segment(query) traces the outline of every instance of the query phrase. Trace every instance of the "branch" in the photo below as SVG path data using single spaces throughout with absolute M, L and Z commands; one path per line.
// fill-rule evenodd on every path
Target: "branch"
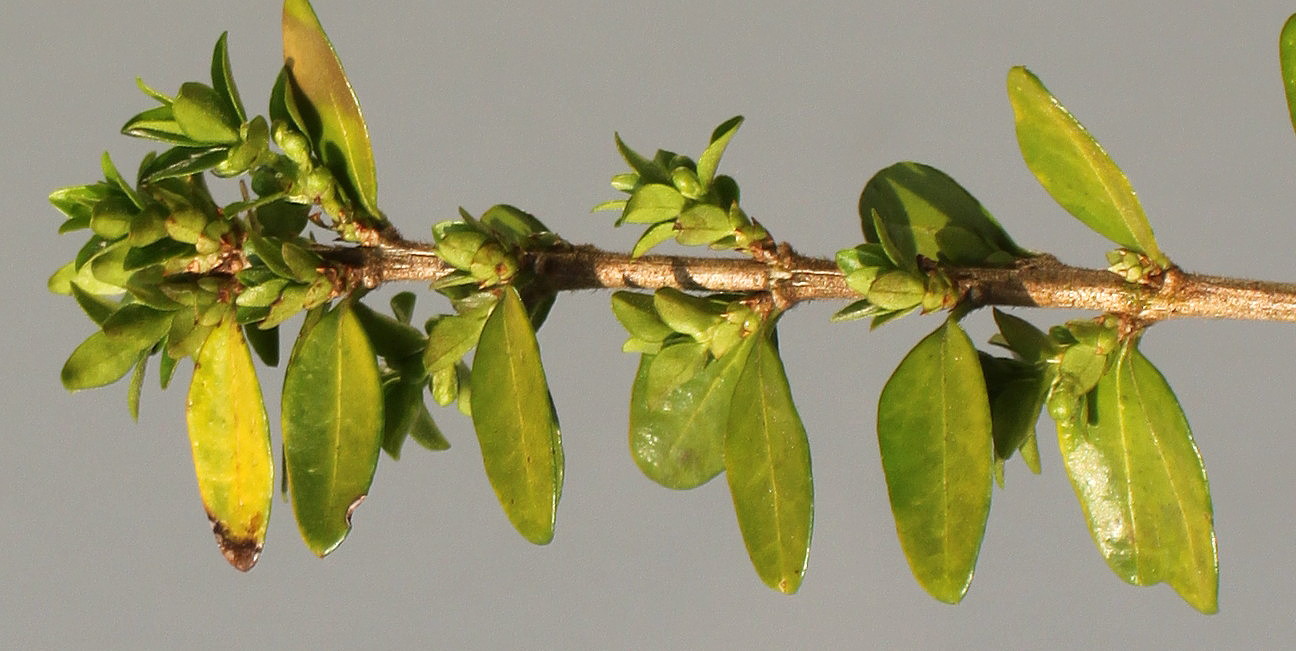
M 1148 285 L 1131 284 L 1107 270 L 1069 266 L 1048 255 L 1024 259 L 1014 267 L 992 268 L 938 266 L 952 282 L 958 294 L 976 306 L 1013 306 L 1086 309 L 1122 315 L 1146 323 L 1172 318 L 1218 318 L 1296 322 L 1296 284 L 1259 281 L 1186 273 L 1174 266 Z M 557 250 L 529 252 L 523 262 L 545 287 L 558 291 L 598 289 L 655 289 L 669 287 L 682 290 L 742 293 L 768 291 L 783 308 L 807 300 L 857 300 L 861 297 L 848 287 L 841 272 L 832 260 L 802 256 L 782 244 L 764 260 L 728 258 L 649 255 L 636 258 L 586 245 Z M 350 268 L 349 285 L 375 287 L 386 282 L 407 281 L 434 282 L 455 270 L 435 255 L 431 244 L 388 238 L 379 246 L 325 248 L 321 254 Z

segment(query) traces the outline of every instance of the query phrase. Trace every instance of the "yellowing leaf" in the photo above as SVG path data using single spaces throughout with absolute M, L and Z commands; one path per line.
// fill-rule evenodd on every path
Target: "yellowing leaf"
M 724 449 L 725 468 L 740 528 L 751 560 L 759 576 L 769 587 L 788 594 L 796 592 L 802 582 L 808 558 L 813 518 L 813 490 L 809 448 L 805 430 L 796 410 L 771 325 L 749 336 L 756 341 L 733 390 Z
M 990 507 L 993 451 L 991 414 L 979 359 L 973 344 L 955 320 L 950 320 L 919 342 L 901 362 L 883 389 L 878 408 L 878 439 L 888 492 L 900 542 L 915 578 L 933 597 L 948 603 L 959 603 L 970 586 Z
M 312 324 L 305 325 L 285 370 L 282 412 L 282 425 L 288 485 L 299 530 L 308 547 L 321 557 L 333 551 L 350 532 L 352 513 L 369 492 L 382 441 L 384 416 L 381 382 L 375 354 L 349 303 L 343 303 Z
M 210 334 L 198 353 L 188 396 L 186 416 L 199 491 L 222 553 L 237 570 L 248 571 L 256 563 L 264 542 L 273 492 L 273 466 L 268 424 L 262 396 L 249 350 L 233 315 L 226 317 Z
M 471 415 L 480 445 L 486 473 L 507 516 L 521 535 L 534 544 L 546 544 L 552 540 L 557 506 L 562 484 L 563 460 L 560 435 L 541 361 L 539 349 L 527 311 L 516 289 L 509 286 L 487 319 L 481 333 L 471 372 Z
M 1094 541 L 1114 573 L 1129 583 L 1143 586 L 1165 581 L 1195 609 L 1208 614 L 1217 610 L 1218 571 L 1211 501 L 1204 467 L 1181 408 L 1161 373 L 1130 343 L 1125 346 L 1111 371 L 1104 375 L 1070 421 L 1058 422 L 1059 443 L 1065 466 L 1086 517 Z
M 313 9 L 307 0 L 284 0 L 282 25 L 285 62 L 300 114 L 316 152 L 355 202 L 373 217 L 381 217 L 376 201 L 377 185 L 375 165 L 367 128 L 358 101 L 339 60 Z

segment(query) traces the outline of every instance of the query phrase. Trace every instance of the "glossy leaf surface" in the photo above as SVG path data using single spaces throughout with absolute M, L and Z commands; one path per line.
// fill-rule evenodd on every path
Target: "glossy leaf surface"
M 1059 443 L 1065 466 L 1085 514 L 1093 539 L 1112 570 L 1124 580 L 1138 586 L 1166 582 L 1191 606 L 1207 614 L 1217 609 L 1218 565 L 1213 527 L 1213 511 L 1204 466 L 1179 403 L 1161 373 L 1131 344 L 1126 344 L 1112 369 L 1103 377 L 1071 420 L 1058 423 Z
M 552 540 L 563 469 L 560 433 L 547 386 L 537 341 L 525 307 L 515 288 L 509 286 L 485 322 L 474 358 L 471 373 L 471 416 L 479 441 L 486 473 L 507 516 L 521 535 L 533 544 L 546 544 Z
M 771 325 L 750 336 L 753 348 L 735 385 L 731 403 L 724 449 L 725 467 L 739 525 L 751 560 L 759 576 L 769 587 L 788 594 L 797 592 L 807 565 L 813 518 L 813 488 L 809 447 L 805 430 L 796 409 Z
M 697 178 L 704 190 L 710 186 L 718 168 L 719 162 L 729 142 L 743 122 L 743 116 L 735 116 L 716 127 L 712 134 L 710 142 L 708 146 L 697 161 Z
M 866 239 L 870 242 L 880 242 L 871 214 L 877 212 L 890 238 L 908 259 L 916 255 L 961 265 L 1002 264 L 1029 254 L 1012 240 L 995 219 L 976 199 L 949 176 L 930 166 L 912 162 L 901 162 L 881 170 L 868 181 L 860 197 L 859 210 Z
M 902 361 L 883 389 L 878 408 L 878 437 L 884 473 L 900 542 L 916 579 L 933 597 L 950 604 L 961 600 L 970 586 L 988 515 L 991 495 L 993 449 L 991 416 L 982 371 L 975 348 L 957 322 L 950 320 L 918 343 Z
M 266 411 L 250 353 L 239 327 L 233 318 L 226 318 L 212 332 L 198 353 L 188 396 L 186 416 L 193 458 L 200 494 L 222 553 L 235 568 L 246 572 L 256 563 L 264 542 L 274 488 L 274 470 Z
M 308 547 L 321 557 L 335 549 L 350 531 L 352 513 L 367 494 L 374 473 L 383 435 L 383 400 L 376 356 L 352 309 L 345 302 L 303 330 L 289 360 L 284 379 L 282 421 L 287 478 L 299 529 Z
M 744 342 L 719 359 L 712 362 L 690 379 L 664 396 L 659 403 L 649 404 L 649 373 L 655 355 L 643 355 L 632 389 L 629 413 L 629 440 L 632 457 L 645 476 L 670 489 L 691 489 L 706 483 L 724 470 L 724 444 L 734 387 L 745 367 L 755 336 L 748 336 Z
M 1293 127 L 1296 128 L 1296 14 L 1292 14 L 1285 23 L 1280 33 L 1279 46 L 1280 63 L 1286 98 Z
M 1026 164 L 1049 194 L 1065 209 L 1092 229 L 1123 247 L 1145 254 L 1156 264 L 1166 268 L 1170 262 L 1159 249 L 1146 216 L 1127 178 L 1087 130 L 1053 97 L 1036 76 L 1025 68 L 1019 66 L 1011 69 L 1008 76 L 1008 92 L 1015 116 L 1018 142 Z
M 296 92 L 296 105 L 318 155 L 355 201 L 372 216 L 378 217 L 376 169 L 367 128 L 358 101 L 339 60 L 313 9 L 307 0 L 285 0 L 283 14 L 284 59 L 289 71 L 292 90 Z

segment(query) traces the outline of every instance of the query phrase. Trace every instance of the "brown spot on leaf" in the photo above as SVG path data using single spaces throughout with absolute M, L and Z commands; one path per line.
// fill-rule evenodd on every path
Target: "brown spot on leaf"
M 349 506 L 346 512 L 345 519 L 349 527 L 351 524 L 352 516 L 354 512 L 365 499 L 367 496 L 362 494 L 355 499 Z
M 232 535 L 227 526 L 208 513 L 212 526 L 212 530 L 223 555 L 232 566 L 241 571 L 246 572 L 253 568 L 257 562 L 262 549 L 262 543 L 254 539 Z

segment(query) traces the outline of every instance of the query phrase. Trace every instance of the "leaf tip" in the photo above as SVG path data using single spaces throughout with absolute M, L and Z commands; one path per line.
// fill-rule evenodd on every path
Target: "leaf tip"
M 261 541 L 254 538 L 246 538 L 233 535 L 225 524 L 212 516 L 209 511 L 208 516 L 212 526 L 212 530 L 222 554 L 232 567 L 242 572 L 248 572 L 255 566 L 259 558 L 263 545 Z

